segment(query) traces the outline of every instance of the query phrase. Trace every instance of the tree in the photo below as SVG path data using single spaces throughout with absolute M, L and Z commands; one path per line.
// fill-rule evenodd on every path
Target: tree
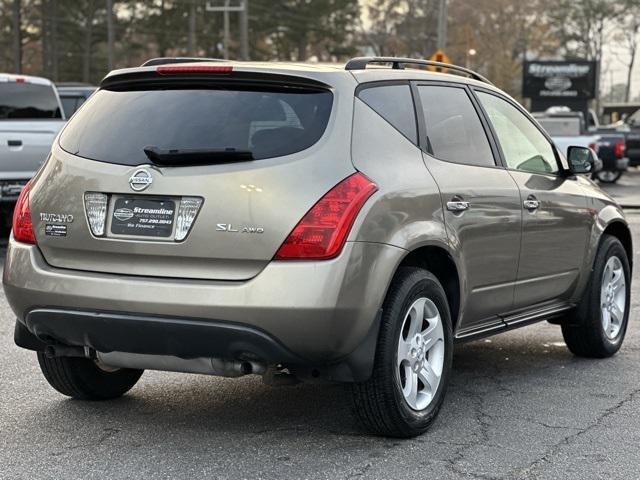
M 357 22 L 360 14 L 358 0 L 253 0 L 251 4 L 250 23 L 255 56 L 264 59 L 297 60 L 301 62 L 313 56 L 322 61 L 328 61 L 349 55 L 355 52 L 354 47 L 348 45 L 355 35 Z
M 608 23 L 619 18 L 621 11 L 624 7 L 620 0 L 556 0 L 554 8 L 550 8 L 548 14 L 550 24 L 560 39 L 565 51 L 566 56 L 591 60 L 601 62 L 604 43 L 607 39 L 606 34 L 606 27 Z
M 553 54 L 559 47 L 559 42 L 549 27 L 543 12 L 547 9 L 546 0 L 531 0 L 524 2 L 517 0 L 476 0 L 472 3 L 464 0 L 450 0 L 449 15 L 449 40 L 448 53 L 454 63 L 460 64 L 471 63 L 471 58 L 468 53 L 471 48 L 476 52 L 472 62 L 469 66 L 486 74 L 498 86 L 516 97 L 521 94 L 522 63 L 526 58 Z
M 437 12 L 437 1 L 431 0 L 375 0 L 368 7 L 368 13 L 371 20 L 371 29 L 367 33 L 367 37 L 377 55 L 390 55 L 428 57 L 436 50 Z
M 640 2 L 637 0 L 625 0 L 625 7 L 621 16 L 620 27 L 614 38 L 628 53 L 628 59 L 623 61 L 627 70 L 627 78 L 624 96 L 624 101 L 628 103 L 631 99 L 632 76 L 639 44 L 640 24 Z

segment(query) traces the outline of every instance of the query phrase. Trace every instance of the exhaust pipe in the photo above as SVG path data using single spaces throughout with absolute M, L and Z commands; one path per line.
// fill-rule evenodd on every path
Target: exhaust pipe
M 263 375 L 267 369 L 267 365 L 263 363 L 249 360 L 230 360 L 214 358 L 201 358 L 185 359 L 173 356 L 139 354 L 123 352 L 96 352 L 96 360 L 108 367 L 168 371 L 175 372 L 204 374 L 225 377 L 238 377 L 250 374 Z

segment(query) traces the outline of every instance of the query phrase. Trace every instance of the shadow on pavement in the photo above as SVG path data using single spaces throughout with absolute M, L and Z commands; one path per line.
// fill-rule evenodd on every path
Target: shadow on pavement
M 177 431 L 176 435 L 191 435 L 195 432 L 223 434 L 264 434 L 288 431 L 294 431 L 298 436 L 313 435 L 363 435 L 351 413 L 349 385 L 305 384 L 286 387 L 271 387 L 263 384 L 259 378 L 225 379 L 196 375 L 146 372 L 137 386 L 126 396 L 118 400 L 107 402 L 85 402 L 63 399 L 52 391 L 38 415 L 54 432 L 58 421 L 62 422 L 59 427 L 71 420 L 79 422 L 90 421 L 97 427 L 117 426 L 128 430 L 139 431 L 158 428 Z M 521 339 L 511 336 L 507 342 L 487 342 L 481 341 L 459 346 L 456 350 L 452 383 L 443 408 L 445 415 L 450 408 L 459 410 L 454 406 L 463 403 L 470 390 L 478 395 L 500 395 L 501 390 L 533 392 L 549 381 L 554 371 L 566 366 L 566 372 L 590 368 L 598 362 L 579 360 L 572 356 L 560 342 L 531 344 L 531 339 Z

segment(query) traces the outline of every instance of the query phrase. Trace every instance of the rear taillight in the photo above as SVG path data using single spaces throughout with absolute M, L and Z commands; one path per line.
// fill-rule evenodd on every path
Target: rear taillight
M 341 252 L 349 232 L 358 213 L 368 198 L 377 190 L 377 186 L 363 174 L 357 172 L 335 186 L 316 203 L 295 227 L 276 254 L 275 259 L 280 260 L 320 260 L 333 258 Z
M 233 66 L 214 66 L 200 65 L 198 66 L 160 66 L 156 68 L 156 72 L 161 75 L 199 74 L 228 74 L 233 72 Z
M 615 143 L 614 151 L 616 158 L 620 158 L 624 157 L 625 151 L 625 142 L 623 141 L 619 141 Z
M 587 146 L 591 149 L 597 153 L 599 148 L 598 144 L 596 143 L 591 143 Z
M 20 242 L 31 244 L 36 244 L 36 240 L 32 223 L 29 200 L 31 181 L 29 181 L 22 190 L 19 196 L 14 210 L 13 219 L 13 233 L 14 239 Z

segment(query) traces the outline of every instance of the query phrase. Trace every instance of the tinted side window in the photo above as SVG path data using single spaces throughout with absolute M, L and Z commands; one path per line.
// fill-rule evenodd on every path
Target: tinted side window
M 464 164 L 484 166 L 495 166 L 495 162 L 488 139 L 477 113 L 468 95 L 464 89 L 455 87 L 427 85 L 418 86 L 425 122 L 426 133 L 430 148 L 435 157 L 444 160 Z
M 417 128 L 413 101 L 409 85 L 385 85 L 374 87 L 366 88 L 360 91 L 358 97 L 410 140 L 417 145 Z
M 489 117 L 497 136 L 507 164 L 509 168 L 526 171 L 544 173 L 555 173 L 559 171 L 554 151 L 549 141 L 527 117 L 515 107 L 508 102 L 494 95 L 478 92 L 478 97 Z

